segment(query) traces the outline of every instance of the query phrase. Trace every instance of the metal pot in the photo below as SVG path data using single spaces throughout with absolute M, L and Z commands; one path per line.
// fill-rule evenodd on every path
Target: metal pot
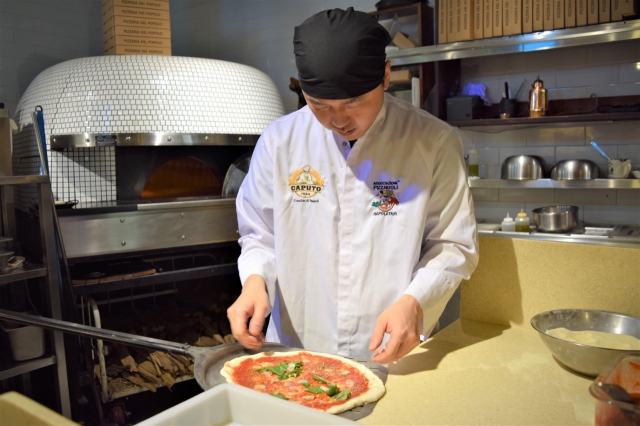
M 551 206 L 538 208 L 533 210 L 533 217 L 537 230 L 544 232 L 557 233 L 562 233 L 569 232 L 576 228 L 578 224 L 578 206 L 561 206 Z
M 515 180 L 525 180 L 540 179 L 544 177 L 544 159 L 534 156 L 522 155 L 507 157 L 502 165 L 502 179 Z
M 551 179 L 558 180 L 580 180 L 597 179 L 599 176 L 600 170 L 597 164 L 589 160 L 564 160 L 557 163 L 551 172 Z

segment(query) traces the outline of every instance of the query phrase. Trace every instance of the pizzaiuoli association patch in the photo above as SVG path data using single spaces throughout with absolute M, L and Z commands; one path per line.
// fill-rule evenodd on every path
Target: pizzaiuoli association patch
M 374 216 L 397 216 L 397 211 L 391 211 L 394 207 L 400 204 L 394 192 L 398 190 L 399 181 L 373 181 L 373 189 L 378 191 L 371 205 L 379 210 L 373 213 Z
M 303 199 L 304 200 L 293 200 L 299 202 L 305 201 L 310 202 L 318 202 L 318 200 L 311 200 L 312 197 L 324 190 L 324 180 L 318 171 L 307 165 L 302 168 L 295 170 L 288 180 L 290 190 Z

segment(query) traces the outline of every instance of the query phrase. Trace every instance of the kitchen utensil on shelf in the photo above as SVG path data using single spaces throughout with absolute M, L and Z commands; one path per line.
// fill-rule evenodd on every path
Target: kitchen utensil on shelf
M 592 161 L 588 160 L 564 160 L 557 163 L 551 171 L 551 179 L 558 180 L 583 180 L 596 179 L 599 177 L 600 169 L 598 165 Z
M 512 99 L 510 93 L 509 87 L 507 82 L 505 82 L 505 91 L 501 100 L 499 110 L 499 114 L 501 119 L 511 118 L 517 116 L 517 99 Z
M 533 328 L 538 331 L 544 343 L 556 359 L 570 369 L 585 375 L 595 377 L 619 357 L 626 354 L 635 353 L 631 350 L 604 348 L 571 342 L 545 334 L 549 330 L 562 327 L 574 331 L 591 330 L 619 334 L 627 334 L 640 338 L 640 318 L 634 316 L 613 312 L 585 309 L 564 309 L 548 311 L 535 315 L 530 322 Z
M 197 382 L 205 391 L 219 384 L 227 383 L 225 378 L 221 376 L 220 372 L 226 362 L 237 357 L 268 351 L 286 352 L 300 350 L 277 343 L 265 343 L 261 349 L 257 351 L 250 350 L 243 347 L 238 343 L 225 344 L 209 348 L 191 346 L 185 343 L 179 343 L 137 335 L 109 330 L 58 320 L 0 309 L 0 318 L 24 324 L 34 325 L 43 328 L 86 337 L 90 337 L 99 339 L 147 349 L 153 349 L 188 356 L 194 360 L 194 375 Z M 374 402 L 347 411 L 338 415 L 354 420 L 360 419 L 371 413 L 376 403 Z M 387 368 L 380 364 L 370 361 L 355 360 L 367 367 L 385 383 L 388 375 Z
M 529 117 L 542 117 L 546 115 L 547 105 L 547 90 L 543 86 L 543 81 L 537 76 L 536 80 L 532 83 L 532 88 L 529 95 Z
M 610 160 L 611 160 L 609 156 L 603 151 L 595 141 L 591 141 L 590 144 L 604 157 L 609 161 Z
M 614 179 L 623 179 L 628 177 L 631 172 L 632 167 L 631 163 L 629 159 L 619 160 L 621 159 L 609 159 L 608 166 L 608 177 Z
M 68 209 L 72 208 L 76 205 L 77 205 L 79 201 L 77 200 L 72 200 L 70 201 L 56 201 L 54 202 L 56 210 L 57 209 Z
M 525 180 L 540 179 L 544 177 L 544 172 L 545 164 L 543 159 L 535 156 L 523 155 L 507 157 L 502 165 L 502 179 L 515 180 Z
M 564 233 L 569 232 L 576 228 L 578 224 L 578 206 L 559 205 L 557 206 L 550 206 L 533 209 L 533 215 L 534 223 L 538 231 L 553 233 Z

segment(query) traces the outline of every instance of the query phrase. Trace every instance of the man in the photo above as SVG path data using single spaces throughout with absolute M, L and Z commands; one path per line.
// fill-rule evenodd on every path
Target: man
M 369 15 L 349 9 L 324 11 L 311 17 L 295 29 L 294 46 L 300 84 L 309 105 L 268 125 L 256 146 L 249 171 L 237 196 L 237 209 L 242 252 L 238 262 L 243 291 L 227 312 L 235 338 L 247 348 L 259 349 L 265 340 L 261 332 L 266 314 L 272 313 L 266 339 L 295 347 L 387 363 L 400 359 L 418 345 L 421 332 L 429 333 L 461 280 L 470 276 L 477 264 L 476 225 L 470 192 L 466 182 L 461 139 L 451 127 L 423 111 L 384 93 L 390 82 L 390 62 L 385 60 L 385 46 L 391 41 L 388 32 Z

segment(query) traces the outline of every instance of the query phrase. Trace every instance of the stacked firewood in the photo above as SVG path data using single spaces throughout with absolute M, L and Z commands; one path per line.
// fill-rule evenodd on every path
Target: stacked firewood
M 168 308 L 148 310 L 143 312 L 133 309 L 127 318 L 111 318 L 103 323 L 104 328 L 201 347 L 210 347 L 235 342 L 226 317 L 226 304 L 230 302 L 225 300 L 214 302 L 205 298 L 195 297 L 190 301 L 197 301 L 198 309 L 192 303 L 186 306 L 177 304 Z M 110 344 L 105 342 L 105 354 L 106 372 L 109 390 L 111 393 L 123 390 L 133 385 L 142 387 L 156 393 L 156 387 L 167 386 L 170 390 L 179 376 L 192 376 L 194 372 L 193 360 L 185 356 L 125 346 L 120 344 Z M 98 364 L 94 368 L 96 375 L 100 381 L 100 368 Z

